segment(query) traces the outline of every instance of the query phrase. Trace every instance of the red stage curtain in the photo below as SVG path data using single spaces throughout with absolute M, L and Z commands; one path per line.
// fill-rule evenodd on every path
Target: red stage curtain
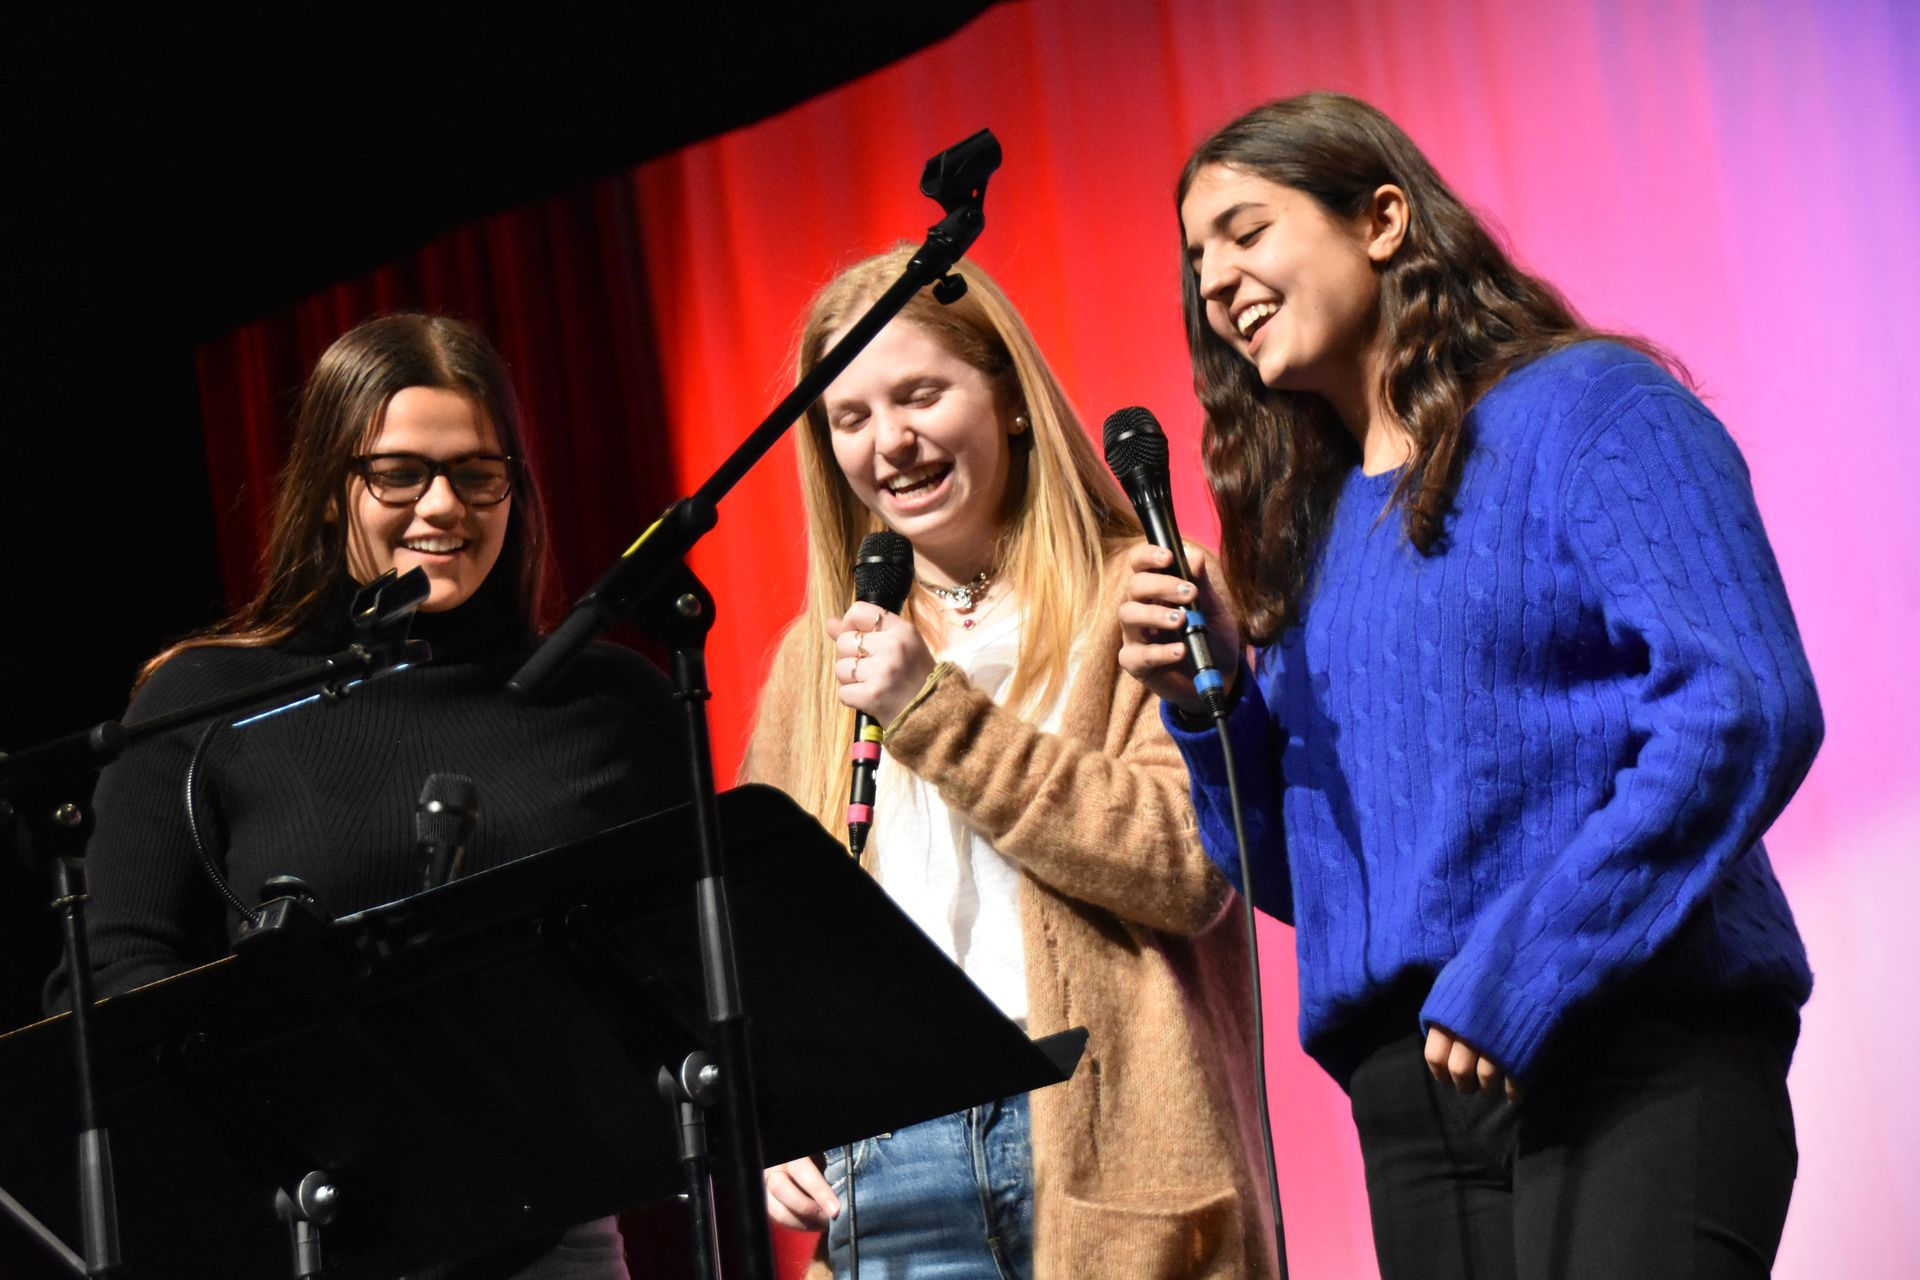
M 1148 404 L 1168 427 L 1183 527 L 1205 540 L 1214 528 L 1199 478 L 1196 411 L 1180 328 L 1173 181 L 1188 150 L 1207 130 L 1260 101 L 1313 88 L 1339 88 L 1378 103 L 1405 126 L 1464 196 L 1511 234 L 1519 257 L 1558 283 L 1597 322 L 1641 331 L 1686 359 L 1746 452 L 1828 709 L 1826 754 L 1769 843 L 1822 974 L 1794 1078 L 1802 1123 L 1803 1177 L 1778 1274 L 1906 1274 L 1920 1247 L 1897 1204 L 1916 1184 L 1879 1141 L 1888 1108 L 1913 1113 L 1893 1074 L 1910 1049 L 1874 982 L 1915 959 L 1910 942 L 1880 955 L 1873 940 L 1901 936 L 1899 893 L 1847 894 L 1845 850 L 1885 848 L 1884 877 L 1910 861 L 1916 749 L 1898 711 L 1915 690 L 1903 642 L 1919 614 L 1891 585 L 1914 581 L 1913 433 L 1905 428 L 1914 323 L 1920 24 L 1911 5 L 1774 0 L 1613 4 L 1592 0 L 1342 5 L 1241 0 L 1036 0 L 997 7 L 944 43 L 763 123 L 645 164 L 631 176 L 451 235 L 408 261 L 207 347 L 200 362 L 216 491 L 227 526 L 228 582 L 244 590 L 290 390 L 323 343 L 372 310 L 404 304 L 456 309 L 488 326 L 512 362 L 540 439 L 562 570 L 577 593 L 670 496 L 698 483 L 790 384 L 794 321 L 812 291 L 838 265 L 921 233 L 938 212 L 915 191 L 922 161 L 985 124 L 1006 146 L 974 257 L 1002 280 L 1092 425 L 1121 404 Z M 1361 1172 L 1344 1097 L 1294 1045 L 1292 936 L 1271 922 L 1263 927 L 1271 1077 L 1291 1259 L 1301 1276 L 1374 1275 Z M 772 640 L 800 605 L 803 521 L 787 443 L 729 498 L 695 563 L 719 600 L 711 646 L 715 743 L 723 778 L 735 767 Z
M 672 451 L 663 426 L 658 361 L 632 185 L 615 179 L 460 228 L 404 259 L 204 345 L 196 353 L 210 469 L 221 525 L 222 570 L 231 601 L 243 600 L 254 590 L 276 469 L 283 460 L 298 388 L 322 350 L 349 327 L 374 315 L 406 308 L 440 312 L 472 320 L 491 336 L 509 365 L 526 414 L 535 464 L 549 498 L 553 540 L 566 589 L 575 593 L 638 533 L 639 513 L 655 511 L 673 497 Z

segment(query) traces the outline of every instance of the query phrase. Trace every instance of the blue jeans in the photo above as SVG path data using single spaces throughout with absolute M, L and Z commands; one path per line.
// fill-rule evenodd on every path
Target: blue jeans
M 959 1112 L 855 1144 L 853 1160 L 862 1280 L 1018 1280 L 1032 1275 L 1032 1168 L 1027 1097 L 1021 1095 Z M 849 1276 L 847 1212 L 843 1211 L 828 1229 L 829 1259 L 836 1278 Z M 825 1175 L 844 1204 L 846 1200 L 846 1147 L 829 1151 Z

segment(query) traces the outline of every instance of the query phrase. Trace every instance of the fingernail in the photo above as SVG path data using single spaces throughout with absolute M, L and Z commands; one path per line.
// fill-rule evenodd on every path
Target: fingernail
M 1184 620 L 1184 616 L 1181 612 L 1174 610 L 1169 610 L 1167 614 L 1167 618 L 1169 625 L 1177 627 L 1181 625 Z
M 1180 589 L 1180 594 L 1183 598 L 1190 597 L 1194 594 L 1194 588 L 1192 584 L 1188 583 L 1183 583 Z

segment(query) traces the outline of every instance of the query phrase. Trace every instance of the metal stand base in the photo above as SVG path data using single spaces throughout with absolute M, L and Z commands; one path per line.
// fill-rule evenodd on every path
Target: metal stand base
M 291 1245 L 292 1276 L 297 1280 L 320 1276 L 324 1273 L 320 1228 L 333 1223 L 338 1211 L 338 1192 L 330 1177 L 322 1171 L 313 1171 L 304 1176 L 291 1193 L 283 1188 L 275 1194 L 275 1211 L 280 1220 L 288 1225 Z
M 718 1100 L 720 1068 L 706 1051 L 695 1051 L 685 1059 L 677 1073 L 662 1066 L 657 1086 L 664 1101 L 676 1111 L 679 1136 L 679 1152 L 686 1178 L 686 1190 L 681 1194 L 686 1204 L 696 1274 L 708 1280 L 720 1280 L 718 1237 L 712 1183 L 708 1170 L 706 1109 Z

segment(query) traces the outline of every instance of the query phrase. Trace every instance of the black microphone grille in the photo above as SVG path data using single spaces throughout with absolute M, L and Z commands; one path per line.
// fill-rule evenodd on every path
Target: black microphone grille
M 1146 471 L 1164 475 L 1167 469 L 1168 449 L 1166 439 L 1153 414 L 1143 407 L 1134 406 L 1120 409 L 1108 416 L 1103 427 L 1103 439 L 1106 461 L 1111 471 L 1120 476 Z
M 478 813 L 480 801 L 477 785 L 470 777 L 458 773 L 436 772 L 427 778 L 420 793 L 416 815 L 416 836 L 423 841 L 456 843 L 464 839 Z
M 419 803 L 422 807 L 435 803 L 442 808 L 471 810 L 477 807 L 479 799 L 477 786 L 471 778 L 461 774 L 437 771 L 428 777 L 420 794 Z
M 887 529 L 868 534 L 859 545 L 853 570 L 856 599 L 877 605 L 890 612 L 898 612 L 904 604 L 913 580 L 913 553 L 911 543 L 901 534 Z

